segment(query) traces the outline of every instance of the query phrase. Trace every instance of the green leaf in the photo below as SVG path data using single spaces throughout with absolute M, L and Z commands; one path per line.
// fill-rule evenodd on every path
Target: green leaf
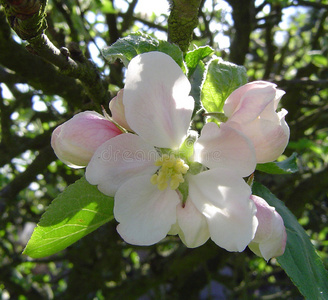
M 232 92 L 239 87 L 247 83 L 247 76 L 245 68 L 228 62 L 225 62 L 218 58 L 215 58 L 208 63 L 207 68 L 205 79 L 202 86 L 201 93 L 201 101 L 203 105 L 207 112 L 223 112 L 223 107 L 225 101 Z
M 189 78 L 193 73 L 198 65 L 200 61 L 212 54 L 214 51 L 211 47 L 207 46 L 203 46 L 205 47 L 200 47 L 189 52 L 185 55 L 185 61 L 189 70 L 188 75 Z
M 304 230 L 295 217 L 288 209 L 283 202 L 278 199 L 264 186 L 258 183 L 254 183 L 253 188 L 253 194 L 260 196 L 267 201 L 269 205 L 274 206 L 283 219 L 286 228 L 287 236 L 287 242 L 285 252 L 283 255 L 277 258 L 278 261 L 281 266 L 306 299 L 328 299 L 328 273 L 325 269 L 322 262 L 316 252 L 314 247 L 311 242 L 309 237 Z
M 322 55 L 322 52 L 318 50 L 313 50 L 315 51 L 311 51 L 308 53 L 309 55 L 312 59 L 313 64 L 317 66 L 318 67 L 327 67 L 328 65 L 328 58 L 326 56 Z
M 191 82 L 191 90 L 190 94 L 193 98 L 195 102 L 194 112 L 193 113 L 193 117 L 196 113 L 196 112 L 202 108 L 200 97 L 201 93 L 201 89 L 200 88 L 202 83 L 205 70 L 204 62 L 200 61 L 193 72 L 189 78 L 190 84 Z
M 103 0 L 102 3 L 101 8 L 101 12 L 107 14 L 105 13 L 114 14 L 118 12 L 114 9 L 112 2 L 109 0 Z
M 294 152 L 290 157 L 283 161 L 279 162 L 272 162 L 261 164 L 257 164 L 256 169 L 256 170 L 270 174 L 289 174 L 294 173 L 298 171 L 297 160 L 297 153 Z
M 120 39 L 110 46 L 103 49 L 102 53 L 105 59 L 111 62 L 115 61 L 116 59 L 120 59 L 124 64 L 127 67 L 132 58 L 133 58 L 139 54 L 153 51 L 157 51 L 165 53 L 171 56 L 184 71 L 185 71 L 183 60 L 183 54 L 178 46 L 162 40 L 158 40 L 154 38 L 149 35 L 139 32 L 130 35 L 126 37 Z
M 54 254 L 66 248 L 88 234 L 107 222 L 113 219 L 113 198 L 105 195 L 100 192 L 97 187 L 89 184 L 84 177 L 70 186 L 53 201 L 47 210 L 43 215 L 38 225 L 35 229 L 23 253 L 34 258 L 40 258 Z

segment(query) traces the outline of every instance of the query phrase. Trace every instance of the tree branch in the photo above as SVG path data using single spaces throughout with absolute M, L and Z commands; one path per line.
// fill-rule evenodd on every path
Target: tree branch
M 249 51 L 250 35 L 254 25 L 255 19 L 255 8 L 253 0 L 242 0 L 244 1 L 236 0 L 227 0 L 233 9 L 232 16 L 233 16 L 235 33 L 231 43 L 230 50 L 230 61 L 240 65 L 244 65 L 246 55 Z
M 10 183 L 1 189 L 0 194 L 0 200 L 1 204 L 2 204 L 15 198 L 18 193 L 23 189 L 27 187 L 34 179 L 38 174 L 43 173 L 44 169 L 54 160 L 57 159 L 50 145 L 40 150 L 40 152 L 31 164 L 27 167 L 25 171 L 16 176 Z
M 58 95 L 64 98 L 72 108 L 77 108 L 81 107 L 81 104 L 89 101 L 86 96 L 82 86 L 74 79 L 59 73 L 53 66 L 42 59 L 26 51 L 23 46 L 14 41 L 11 37 L 11 33 L 2 11 L 0 11 L 0 64 L 15 72 L 15 76 L 19 75 L 26 80 L 24 81 L 29 84 L 37 90 L 42 90 L 44 94 L 53 95 Z
M 194 28 L 198 25 L 198 16 L 201 0 L 170 0 L 171 10 L 170 15 L 168 19 L 168 41 L 178 45 L 183 52 L 187 52 L 190 42 L 191 42 Z
M 24 19 L 20 19 L 22 11 L 25 12 L 23 7 L 20 7 L 19 14 L 18 14 L 12 1 L 6 1 L 5 8 L 6 15 L 11 26 L 21 38 L 26 40 L 29 42 L 31 51 L 40 56 L 59 68 L 64 74 L 78 79 L 82 82 L 85 89 L 90 98 L 100 107 L 101 104 L 109 103 L 110 94 L 107 88 L 107 83 L 102 80 L 98 71 L 92 62 L 88 60 L 75 48 L 72 57 L 70 57 L 71 53 L 65 48 L 61 48 L 61 50 L 54 46 L 44 33 L 46 26 L 45 14 L 46 4 L 46 0 L 36 1 L 34 2 L 39 4 L 39 11 L 35 12 L 35 7 L 33 10 L 34 14 L 24 15 Z M 74 54 L 79 54 L 75 56 L 75 58 Z M 25 0 L 20 0 L 24 2 Z

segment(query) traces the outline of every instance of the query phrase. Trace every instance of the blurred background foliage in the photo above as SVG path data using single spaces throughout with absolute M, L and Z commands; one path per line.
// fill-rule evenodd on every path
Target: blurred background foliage
M 71 169 L 57 160 L 50 146 L 51 133 L 54 128 L 80 111 L 97 108 L 78 81 L 61 73 L 53 66 L 25 49 L 26 44 L 10 28 L 0 7 L 0 107 L 1 111 L 0 178 L 1 187 L 0 196 L 0 299 L 241 299 L 303 299 L 274 258 L 268 264 L 247 249 L 242 253 L 229 253 L 210 242 L 196 249 L 188 249 L 173 236 L 152 247 L 135 247 L 125 244 L 115 231 L 115 221 L 108 223 L 59 254 L 47 258 L 34 260 L 21 254 L 34 227 L 52 200 L 69 185 L 82 176 L 85 171 Z M 328 120 L 328 0 L 303 0 L 202 0 L 199 12 L 199 25 L 194 31 L 192 46 L 210 45 L 218 56 L 247 68 L 250 81 L 265 79 L 275 83 L 286 92 L 281 105 L 288 110 L 287 120 L 291 130 L 291 138 L 284 155 L 289 156 L 294 152 L 298 153 L 299 172 L 291 175 L 269 175 L 258 172 L 254 176 L 281 199 L 297 217 L 308 233 L 326 267 L 328 266 Z M 133 32 L 140 30 L 162 39 L 167 39 L 168 3 L 164 0 L 153 1 L 135 0 L 50 0 L 47 7 L 48 37 L 58 47 L 73 47 L 81 49 L 85 56 L 94 62 L 113 97 L 124 84 L 124 68 L 119 61 L 108 65 L 98 50 Z M 108 110 L 108 103 L 100 103 Z

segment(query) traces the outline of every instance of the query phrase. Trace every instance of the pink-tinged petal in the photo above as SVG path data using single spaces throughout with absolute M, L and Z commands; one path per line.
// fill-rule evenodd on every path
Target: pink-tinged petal
M 85 167 L 89 162 L 94 153 L 99 146 L 108 140 L 122 133 L 113 123 L 106 119 L 101 115 L 93 111 L 86 111 L 78 114 L 66 122 L 59 126 L 53 131 L 51 139 L 51 145 L 59 159 L 69 166 L 75 168 Z
M 256 212 L 256 207 L 254 203 L 250 198 L 251 192 L 250 188 L 241 177 L 235 175 L 232 171 L 228 170 L 224 171 L 216 169 L 212 169 L 198 174 L 189 178 L 189 196 L 196 208 L 206 217 L 209 228 L 211 239 L 219 246 L 229 251 L 243 251 L 254 237 L 258 223 L 255 216 Z
M 260 115 L 260 118 L 270 120 L 274 121 L 273 122 L 279 119 L 277 116 L 278 113 L 276 111 L 279 103 L 282 97 L 285 93 L 285 91 L 277 89 L 274 91 L 276 92 L 275 96 L 273 100 L 263 111 Z M 287 115 L 287 112 L 288 111 L 284 110 L 286 113 Z
M 198 211 L 193 203 L 189 198 L 186 202 L 183 207 L 181 204 L 177 206 L 177 216 L 178 224 L 180 228 L 179 235 L 181 239 L 186 246 L 190 248 L 194 248 L 203 245 L 207 241 L 210 236 L 206 218 Z
M 115 196 L 114 211 L 114 218 L 120 223 L 117 227 L 118 232 L 127 243 L 135 245 L 151 245 L 156 243 L 163 239 L 167 235 L 171 228 L 176 222 L 176 207 L 179 202 L 179 197 L 177 193 L 169 189 L 160 192 L 158 188 L 150 183 L 150 176 L 145 175 L 135 177 L 129 180 L 120 187 Z
M 276 111 L 279 101 L 285 92 L 276 88 L 274 84 L 262 81 L 255 81 L 247 84 L 234 91 L 228 98 L 224 106 L 224 111 L 228 118 L 226 124 L 244 133 L 253 143 L 256 153 L 256 158 L 258 163 L 264 163 L 272 161 L 278 158 L 283 152 L 289 140 L 289 128 L 284 118 L 288 111 L 284 110 L 277 113 Z
M 175 61 L 169 56 L 160 52 L 149 52 L 137 56 L 130 61 L 126 76 L 126 83 L 124 88 L 123 99 L 126 119 L 131 128 L 139 135 L 151 144 L 157 147 L 175 149 L 181 144 L 186 134 L 189 127 L 194 104 L 193 98 L 188 96 L 191 88 L 189 81 Z
M 153 164 L 160 157 L 154 147 L 148 144 L 138 136 L 130 133 L 125 133 L 116 137 L 101 145 L 96 151 L 86 169 L 86 178 L 89 183 L 94 185 L 98 185 L 98 189 L 106 195 L 113 196 L 119 187 L 127 180 L 137 175 L 143 175 L 147 174 L 152 175 L 159 168 Z
M 125 116 L 125 109 L 123 103 L 123 89 L 122 89 L 118 92 L 117 96 L 112 99 L 109 104 L 109 108 L 112 114 L 112 117 L 114 121 L 124 128 L 129 131 L 132 131 L 127 122 Z
M 239 122 L 247 122 L 254 119 L 258 117 L 263 110 L 270 104 L 275 97 L 276 93 L 275 89 L 276 85 L 268 82 L 262 81 L 255 81 L 244 85 L 232 92 L 225 102 L 223 110 L 227 117 L 241 118 Z M 238 114 L 242 111 L 241 115 Z
M 194 160 L 201 163 L 209 168 L 233 169 L 235 173 L 243 177 L 250 175 L 255 170 L 256 162 L 255 151 L 252 142 L 242 133 L 230 127 L 223 123 L 220 128 L 214 122 L 209 122 L 203 127 L 200 138 L 194 143 Z
M 275 208 L 270 206 L 265 200 L 258 196 L 252 195 L 251 199 L 255 204 L 257 208 L 256 216 L 258 220 L 259 224 L 256 233 L 255 237 L 249 245 L 249 248 L 256 254 L 268 260 L 273 257 L 279 256 L 283 254 L 285 250 L 287 236 L 283 220 L 279 214 L 275 210 Z
M 262 118 L 256 121 L 252 122 L 248 124 L 240 124 L 235 122 L 229 121 L 226 124 L 226 125 L 236 129 L 245 134 L 247 134 L 247 136 L 253 143 L 255 149 L 256 157 L 256 161 L 259 163 L 264 163 L 273 161 L 277 159 L 284 151 L 288 143 L 290 134 L 288 126 L 284 118 L 279 120 L 277 114 L 277 123 L 274 123 L 271 121 L 263 119 Z

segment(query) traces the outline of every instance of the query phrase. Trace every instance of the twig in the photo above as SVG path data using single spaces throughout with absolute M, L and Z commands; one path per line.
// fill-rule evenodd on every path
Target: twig
M 57 49 L 44 33 L 46 26 L 45 14 L 46 6 L 46 0 L 35 1 L 35 7 L 40 8 L 36 13 L 33 9 L 34 14 L 23 14 L 25 18 L 21 19 L 22 13 L 30 7 L 25 3 L 31 2 L 22 0 L 25 4 L 25 6 L 20 5 L 18 15 L 16 2 L 9 1 L 5 1 L 5 11 L 9 22 L 11 26 L 21 38 L 27 40 L 30 45 L 29 47 L 30 51 L 40 56 L 60 69 L 64 74 L 78 79 L 82 82 L 85 89 L 90 98 L 100 107 L 100 105 L 109 102 L 110 94 L 107 88 L 107 83 L 101 79 L 99 72 L 92 62 L 84 58 L 81 51 L 79 52 L 76 46 L 73 54 L 65 48 Z

